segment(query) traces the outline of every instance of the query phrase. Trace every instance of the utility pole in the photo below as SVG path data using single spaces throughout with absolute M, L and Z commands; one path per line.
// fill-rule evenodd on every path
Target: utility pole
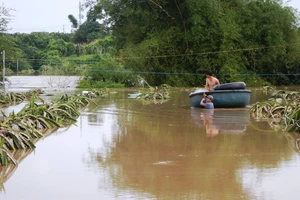
M 79 20 L 78 27 L 82 26 L 81 25 L 81 21 L 82 13 L 81 15 L 82 8 L 81 1 L 79 1 Z
M 17 75 L 18 77 L 19 65 L 19 59 L 17 59 Z
M 5 51 L 4 49 L 1 53 L 3 57 L 3 66 L 2 71 L 3 69 L 2 73 L 3 77 L 2 76 L 3 79 L 2 84 L 4 91 L 5 89 Z
M 79 3 L 79 16 L 78 25 L 78 29 L 80 27 L 82 23 L 82 19 L 84 19 L 83 13 L 84 9 L 84 8 L 86 5 L 86 3 L 82 4 L 80 0 Z

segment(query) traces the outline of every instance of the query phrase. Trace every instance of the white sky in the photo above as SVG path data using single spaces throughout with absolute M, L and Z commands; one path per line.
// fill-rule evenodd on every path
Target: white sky
M 10 13 L 14 16 L 12 20 L 9 25 L 10 29 L 9 33 L 19 32 L 26 33 L 42 31 L 51 32 L 70 32 L 71 28 L 71 24 L 68 18 L 68 15 L 71 14 L 75 16 L 75 18 L 79 20 L 79 0 L 0 0 L 1 6 L 3 2 L 6 8 L 10 8 L 15 9 Z M 296 8 L 300 11 L 300 0 L 289 0 L 287 4 L 292 7 Z M 81 0 L 81 4 L 85 2 L 85 0 Z M 84 22 L 84 19 L 81 20 Z
M 6 8 L 11 8 L 15 10 L 10 12 L 10 14 L 13 15 L 12 21 L 9 23 L 10 33 L 18 32 L 22 32 L 26 33 L 42 31 L 51 32 L 70 32 L 72 23 L 68 20 L 68 15 L 71 14 L 79 21 L 79 0 L 0 0 L 1 6 L 3 2 Z M 86 1 L 81 0 L 81 4 Z M 84 22 L 84 19 L 81 20 Z

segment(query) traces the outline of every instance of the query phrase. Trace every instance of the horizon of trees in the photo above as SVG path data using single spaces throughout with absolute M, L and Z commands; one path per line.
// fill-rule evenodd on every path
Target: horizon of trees
M 300 48 L 299 44 L 300 32 L 298 14 L 293 8 L 283 6 L 283 0 L 235 0 L 231 1 L 221 0 L 176 0 L 172 1 L 162 0 L 117 0 L 103 0 L 90 3 L 87 20 L 79 26 L 76 18 L 72 15 L 66 16 L 70 19 L 70 23 L 74 29 L 73 33 L 37 33 L 25 34 L 21 33 L 9 34 L 2 34 L 0 40 L 0 49 L 6 48 L 8 58 L 12 60 L 18 58 L 31 59 L 32 61 L 23 65 L 37 70 L 44 65 L 50 66 L 71 67 L 73 63 L 66 64 L 66 60 L 79 60 L 92 63 L 87 66 L 94 70 L 86 75 L 94 79 L 103 81 L 105 76 L 110 76 L 102 70 L 130 71 L 134 73 L 141 73 L 148 83 L 158 85 L 164 83 L 174 86 L 196 86 L 203 85 L 203 78 L 198 78 L 209 69 L 223 82 L 243 81 L 250 85 L 263 85 L 267 84 L 278 85 L 300 84 L 300 79 L 295 79 L 300 73 Z M 2 23 L 0 14 L 0 26 L 4 31 L 8 23 Z M 114 77 L 114 81 L 120 81 Z

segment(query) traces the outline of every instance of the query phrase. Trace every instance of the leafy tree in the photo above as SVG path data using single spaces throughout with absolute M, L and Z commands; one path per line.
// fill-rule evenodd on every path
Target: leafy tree
M 69 55 L 68 49 L 67 47 L 67 43 L 62 39 L 50 39 L 49 44 L 48 44 L 46 49 L 47 53 L 49 51 L 57 51 L 57 56 L 59 56 L 60 57 Z
M 47 33 L 47 35 L 48 35 L 53 39 L 61 39 L 65 41 L 66 42 L 72 42 L 72 40 L 73 34 L 71 33 L 72 34 L 68 33 L 54 32 L 50 32 L 52 33 Z
M 90 20 L 92 21 L 87 21 L 82 24 L 76 31 L 74 35 L 73 41 L 76 43 L 88 43 L 96 39 L 100 38 L 104 35 L 102 29 L 103 31 L 103 26 L 95 20 Z
M 28 61 L 32 66 L 36 71 L 43 65 L 48 65 L 53 66 L 62 65 L 61 61 L 61 57 L 69 56 L 75 53 L 75 45 L 69 41 L 71 41 L 72 35 L 63 33 L 55 33 L 35 32 L 37 33 L 25 34 L 12 34 L 13 37 L 15 37 L 18 44 L 24 51 L 24 57 L 28 59 Z
M 16 40 L 12 37 L 6 34 L 5 34 L 0 37 L 0 51 L 1 51 L 5 50 L 5 54 L 8 59 L 15 59 L 21 57 L 23 52 L 22 51 L 18 46 L 16 43 Z
M 12 15 L 9 13 L 14 9 L 8 8 L 7 9 L 3 3 L 2 4 L 1 6 L 0 4 L 0 32 L 4 32 L 7 31 L 8 27 L 8 25 L 11 20 Z
M 177 74 L 202 74 L 207 68 L 222 76 L 221 82 L 241 80 L 240 74 L 282 74 L 292 72 L 298 60 L 299 47 L 289 45 L 298 42 L 296 15 L 291 8 L 282 6 L 282 2 L 278 0 L 236 0 L 232 1 L 222 0 L 176 0 L 172 1 L 162 0 L 121 0 L 117 1 L 111 0 L 101 0 L 94 9 L 111 31 L 120 57 L 123 58 L 123 65 L 136 71 L 151 72 L 147 75 L 147 82 L 157 85 L 162 83 L 175 84 L 200 85 L 204 80 L 196 76 L 190 77 Z M 268 78 L 267 80 L 273 83 L 280 83 L 281 78 Z
M 2 53 L 4 49 L 5 51 L 5 63 L 7 67 L 14 71 L 16 71 L 16 59 L 22 57 L 23 53 L 22 49 L 20 49 L 16 43 L 16 40 L 12 37 L 7 34 L 3 34 L 0 38 L 0 50 Z M 20 69 L 22 70 L 22 69 L 26 68 L 26 65 L 21 65 Z M 2 59 L 2 54 L 1 56 L 1 61 Z M 2 66 L 2 63 L 1 64 Z
M 74 29 L 78 28 L 78 22 L 76 18 L 72 15 L 70 15 L 72 14 L 68 15 L 68 18 L 72 24 L 72 28 L 76 28 Z
M 297 19 L 295 14 L 291 8 L 287 7 L 283 7 L 276 1 L 250 1 L 247 5 L 247 9 L 240 9 L 240 16 L 242 32 L 241 33 L 244 39 L 243 44 L 243 48 L 256 48 L 256 50 L 248 51 L 244 51 L 243 58 L 243 63 L 245 63 L 249 71 L 259 74 L 286 74 L 290 73 L 291 63 L 298 62 L 299 60 L 299 48 L 298 46 L 292 45 L 299 40 L 299 36 L 297 34 L 297 26 L 296 28 Z M 280 80 L 285 80 L 280 76 L 273 76 L 265 78 L 273 84 L 285 84 Z
M 41 66 L 43 63 L 42 59 L 44 59 L 43 53 L 44 49 L 46 49 L 48 44 L 50 40 L 49 34 L 36 32 L 38 33 L 24 34 L 14 34 L 18 41 L 19 46 L 23 49 L 25 56 L 28 60 L 29 62 L 32 66 L 34 70 L 38 70 Z
M 78 44 L 89 43 L 93 41 L 94 40 L 99 39 L 104 37 L 109 34 L 108 33 L 106 29 L 106 27 L 104 23 L 101 23 L 97 22 L 101 19 L 101 15 L 98 13 L 97 12 L 96 7 L 91 7 L 87 14 L 87 19 L 75 32 L 73 41 Z M 88 1 L 88 5 L 90 5 L 91 1 L 90 4 Z

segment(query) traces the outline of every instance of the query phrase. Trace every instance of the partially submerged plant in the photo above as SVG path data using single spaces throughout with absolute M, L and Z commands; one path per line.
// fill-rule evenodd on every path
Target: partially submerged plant
M 294 132 L 300 132 L 300 108 L 299 104 L 300 98 L 300 92 L 291 91 L 277 90 L 271 97 L 271 98 L 265 101 L 255 103 L 249 110 L 253 117 L 265 119 L 270 119 L 272 124 L 278 124 L 283 127 L 283 131 Z
M 42 99 L 33 95 L 27 105 L 25 105 L 21 111 L 16 114 L 13 112 L 6 116 L 1 110 L 2 118 L 0 121 L 0 165 L 6 165 L 8 161 L 15 162 L 9 152 L 10 151 L 21 149 L 34 149 L 35 147 L 33 140 L 37 138 L 41 138 L 61 127 L 65 127 L 76 123 L 80 114 L 79 110 L 85 108 L 92 102 L 96 104 L 92 99 L 86 96 L 73 94 L 71 95 L 64 94 L 60 98 L 49 103 L 45 103 Z
M 139 76 L 138 75 L 138 80 L 140 84 L 141 87 L 140 92 L 141 94 L 138 95 L 136 99 L 138 99 L 144 102 L 151 103 L 162 103 L 170 99 L 170 91 L 172 87 L 166 84 L 163 84 L 158 87 L 153 87 L 148 84 L 147 81 Z M 146 84 L 147 88 L 144 87 Z
M 160 88 L 156 88 L 153 90 L 150 89 L 149 92 L 144 92 L 136 98 L 143 101 L 145 101 L 155 103 L 162 103 L 170 99 L 171 98 L 170 95 L 169 89 L 165 87 L 158 87 Z
M 7 165 L 9 161 L 9 160 L 16 165 L 17 165 L 17 163 L 10 153 L 9 152 L 4 145 L 5 141 L 4 139 L 0 137 L 0 163 L 2 165 Z M 0 135 L 1 137 L 2 132 L 0 129 Z
M 24 101 L 26 97 L 24 97 L 26 96 L 20 93 L 6 92 L 4 93 L 0 93 L 0 104 L 4 105 L 2 106 L 14 105 L 18 104 Z
M 43 93 L 44 92 L 40 89 L 34 89 L 23 93 L 5 92 L 0 93 L 0 104 L 5 107 L 11 105 L 16 105 L 21 103 L 26 100 L 28 100 L 33 96 L 38 96 L 38 95 Z

